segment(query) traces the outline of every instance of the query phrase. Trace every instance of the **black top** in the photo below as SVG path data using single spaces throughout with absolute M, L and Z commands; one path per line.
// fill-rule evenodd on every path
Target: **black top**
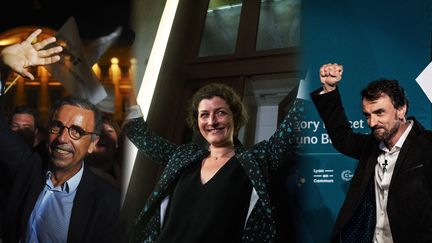
M 200 243 L 204 242 L 208 243 L 213 242 L 217 243 L 224 242 L 240 242 L 248 210 L 252 186 L 250 181 L 236 157 L 232 157 L 206 184 L 202 184 L 200 176 L 201 162 L 194 163 L 183 172 L 173 192 L 167 212 L 163 229 L 157 241 L 158 243 L 175 242 Z

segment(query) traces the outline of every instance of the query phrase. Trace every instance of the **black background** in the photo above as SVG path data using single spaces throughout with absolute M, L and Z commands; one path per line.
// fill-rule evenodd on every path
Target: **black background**
M 106 35 L 115 30 L 118 26 L 122 26 L 124 30 L 120 39 L 128 42 L 133 41 L 134 33 L 130 28 L 131 0 L 119 0 L 115 1 L 105 0 L 59 0 L 7 0 L 1 2 L 0 9 L 0 33 L 15 27 L 24 26 L 37 26 L 48 27 L 57 30 L 67 21 L 69 17 L 74 16 L 82 39 L 91 39 Z

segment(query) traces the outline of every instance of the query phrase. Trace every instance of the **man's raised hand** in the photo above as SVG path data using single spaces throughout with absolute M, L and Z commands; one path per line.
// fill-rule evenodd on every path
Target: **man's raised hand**
M 46 65 L 54 63 L 60 60 L 60 55 L 56 55 L 62 51 L 62 46 L 57 46 L 50 48 L 46 50 L 41 50 L 46 46 L 56 41 L 56 37 L 50 37 L 46 39 L 36 43 L 32 44 L 32 42 L 42 31 L 41 29 L 37 29 L 32 33 L 28 36 L 26 40 L 20 43 L 9 46 L 3 49 L 0 55 L 0 63 L 10 68 L 22 76 L 27 77 L 33 80 L 34 76 L 30 72 L 25 69 L 31 66 Z
M 329 64 L 324 64 L 320 69 L 320 80 L 323 85 L 323 88 L 325 92 L 329 92 L 334 90 L 335 88 L 336 90 L 336 84 L 342 79 L 343 67 L 344 66 L 334 63 L 327 63 Z

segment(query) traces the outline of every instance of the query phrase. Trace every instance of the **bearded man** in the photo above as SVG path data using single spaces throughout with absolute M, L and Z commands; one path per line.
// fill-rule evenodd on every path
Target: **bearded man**
M 361 91 L 363 113 L 372 132 L 371 134 L 362 134 L 354 133 L 345 114 L 337 84 L 342 79 L 343 67 L 337 64 L 324 64 L 320 70 L 320 79 L 323 87 L 313 92 L 311 96 L 332 141 L 333 146 L 340 152 L 359 161 L 356 171 L 334 227 L 331 242 L 428 242 L 432 241 L 432 171 L 431 166 L 432 152 L 432 133 L 424 129 L 414 117 L 406 118 L 408 107 L 408 100 L 403 89 L 396 80 L 381 79 L 370 83 L 366 88 Z

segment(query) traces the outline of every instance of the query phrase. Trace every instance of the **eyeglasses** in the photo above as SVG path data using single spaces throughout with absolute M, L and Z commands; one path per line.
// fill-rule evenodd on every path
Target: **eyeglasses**
M 69 127 L 64 126 L 61 122 L 55 121 L 54 121 L 49 124 L 48 131 L 49 134 L 61 134 L 65 128 L 68 129 L 68 133 L 71 138 L 75 140 L 79 140 L 80 138 L 84 136 L 93 134 L 97 135 L 97 133 L 89 132 L 88 132 L 84 130 L 80 127 L 75 125 L 73 125 Z

